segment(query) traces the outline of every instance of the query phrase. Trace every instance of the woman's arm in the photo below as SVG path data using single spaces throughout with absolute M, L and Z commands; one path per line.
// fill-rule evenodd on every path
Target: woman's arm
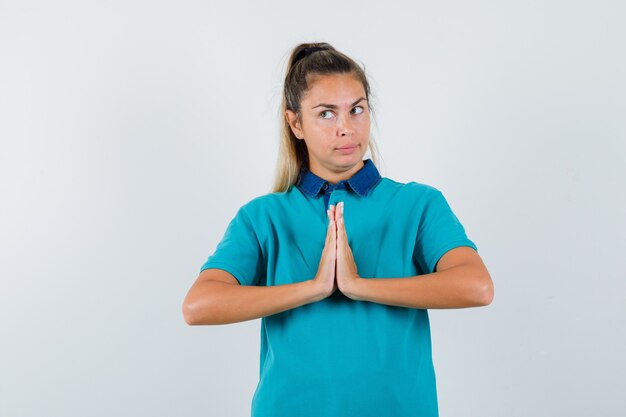
M 459 308 L 485 306 L 492 302 L 494 295 L 494 289 L 492 280 L 481 258 L 473 248 L 467 247 L 458 247 L 449 251 L 441 257 L 436 267 L 436 272 L 430 274 L 401 278 L 357 278 L 345 281 L 346 285 L 341 290 L 349 297 L 355 300 L 361 300 L 411 308 L 432 309 Z
M 313 279 L 291 284 L 268 286 L 241 286 L 235 277 L 228 272 L 220 269 L 210 268 L 203 270 L 189 291 L 183 303 L 183 315 L 186 322 L 191 325 L 214 324 L 226 324 L 250 320 L 275 314 L 307 304 L 319 301 L 331 295 L 338 288 L 335 276 L 336 254 L 336 242 L 337 236 L 334 215 L 327 211 L 329 220 L 326 237 L 316 275 Z
M 313 279 L 292 284 L 269 286 L 254 286 L 240 285 L 233 275 L 223 270 L 210 268 L 202 271 L 185 298 L 183 305 L 183 315 L 186 322 L 191 325 L 226 324 L 245 321 L 271 315 L 319 300 L 324 295 Z
M 494 290 L 491 278 L 481 258 L 473 248 L 466 246 L 456 247 L 446 252 L 439 260 L 434 268 L 436 272 L 429 274 L 400 278 L 360 278 L 348 240 L 343 214 L 343 203 L 339 203 L 336 209 L 330 211 L 337 224 L 337 274 L 338 288 L 348 297 L 355 300 L 368 301 L 403 307 L 426 309 L 458 308 L 484 306 L 492 302 Z

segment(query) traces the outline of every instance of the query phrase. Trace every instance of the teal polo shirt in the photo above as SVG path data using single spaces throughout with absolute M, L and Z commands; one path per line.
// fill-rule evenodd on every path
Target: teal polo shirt
M 453 248 L 466 245 L 477 250 L 440 191 L 431 186 L 415 182 L 401 183 L 381 176 L 369 158 L 352 178 L 333 184 L 306 170 L 301 171 L 297 184 L 287 191 L 267 194 L 251 200 L 240 208 L 228 226 L 223 238 L 201 269 L 216 268 L 229 272 L 243 285 L 273 286 L 300 282 L 315 278 L 324 245 L 328 222 L 326 211 L 329 205 L 344 201 L 345 228 L 359 274 L 362 278 L 399 278 L 432 273 L 440 257 Z M 369 417 L 394 416 L 431 417 L 438 416 L 436 381 L 431 352 L 431 337 L 427 310 L 394 306 L 374 302 L 350 300 L 338 290 L 326 299 L 262 318 L 261 327 L 260 377 L 252 402 L 252 417 Z

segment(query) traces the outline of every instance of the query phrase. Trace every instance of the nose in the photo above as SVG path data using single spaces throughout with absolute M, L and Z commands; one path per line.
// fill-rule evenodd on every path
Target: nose
M 344 115 L 343 117 L 339 117 L 338 119 L 337 130 L 338 135 L 343 137 L 351 135 L 354 133 L 354 130 L 351 122 L 349 118 L 349 117 Z

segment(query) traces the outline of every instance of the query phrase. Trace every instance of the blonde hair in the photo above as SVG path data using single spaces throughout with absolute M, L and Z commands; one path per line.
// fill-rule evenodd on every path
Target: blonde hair
M 281 123 L 280 139 L 275 178 L 272 192 L 282 192 L 287 191 L 297 182 L 300 171 L 303 167 L 308 168 L 308 153 L 305 142 L 296 138 L 285 116 L 286 109 L 295 112 L 300 118 L 300 104 L 303 97 L 308 90 L 308 83 L 311 76 L 334 74 L 353 74 L 363 85 L 369 105 L 370 101 L 370 87 L 363 69 L 356 62 L 327 43 L 303 43 L 296 46 L 293 50 L 288 61 L 284 84 L 280 113 Z M 372 161 L 378 166 L 379 152 L 373 137 L 369 136 L 369 148 Z M 370 104 L 370 111 L 373 111 Z

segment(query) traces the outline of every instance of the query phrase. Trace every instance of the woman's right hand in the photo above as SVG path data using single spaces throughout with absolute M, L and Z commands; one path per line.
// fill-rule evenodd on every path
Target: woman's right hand
M 337 231 L 335 220 L 335 206 L 331 205 L 327 213 L 329 221 L 325 243 L 322 253 L 316 276 L 313 280 L 320 293 L 320 300 L 330 296 L 337 288 L 336 276 L 335 271 L 337 251 L 336 247 Z

